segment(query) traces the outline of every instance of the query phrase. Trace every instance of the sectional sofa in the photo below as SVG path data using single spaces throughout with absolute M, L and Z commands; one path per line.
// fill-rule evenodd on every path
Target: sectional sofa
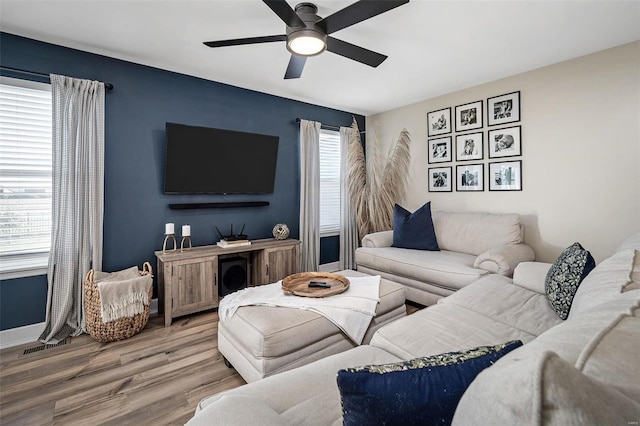
M 578 287 L 566 320 L 562 320 L 551 307 L 546 293 L 545 279 L 552 264 L 525 262 L 516 267 L 513 278 L 497 274 L 488 274 L 431 306 L 384 326 L 376 332 L 370 343 L 202 400 L 188 425 L 339 425 L 343 423 L 342 397 L 336 381 L 338 372 L 350 367 L 398 362 L 426 356 L 518 340 L 524 343 L 478 374 L 464 392 L 452 415 L 454 425 L 536 424 L 562 425 L 571 424 L 636 424 L 640 419 L 640 235 L 635 234 L 621 245 L 613 255 L 596 266 Z M 442 395 L 430 394 L 425 400 L 436 399 Z
M 512 276 L 515 267 L 521 262 L 535 260 L 535 252 L 523 241 L 523 228 L 518 214 L 498 214 L 479 212 L 456 212 L 432 211 L 431 216 L 439 250 L 417 250 L 394 246 L 394 231 L 386 231 L 369 234 L 363 238 L 361 247 L 356 250 L 355 259 L 358 271 L 373 275 L 377 275 L 405 286 L 407 299 L 424 305 L 430 305 L 464 287 L 491 273 L 507 276 Z M 429 214 L 427 210 L 424 221 L 430 221 Z M 413 213 L 415 214 L 429 205 L 425 206 Z

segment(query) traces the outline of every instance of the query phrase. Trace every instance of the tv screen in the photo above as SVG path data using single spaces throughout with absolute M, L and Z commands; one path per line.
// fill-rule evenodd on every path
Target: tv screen
M 272 193 L 274 189 L 279 137 L 274 136 L 227 130 L 167 123 L 166 128 L 166 147 L 164 192 L 168 194 L 223 194 Z

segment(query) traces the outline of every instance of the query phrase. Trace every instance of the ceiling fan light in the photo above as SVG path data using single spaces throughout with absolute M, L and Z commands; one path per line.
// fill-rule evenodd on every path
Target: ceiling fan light
M 322 53 L 326 48 L 326 36 L 323 35 L 311 30 L 302 30 L 289 34 L 287 41 L 287 47 L 289 51 L 295 54 L 303 56 L 313 56 Z

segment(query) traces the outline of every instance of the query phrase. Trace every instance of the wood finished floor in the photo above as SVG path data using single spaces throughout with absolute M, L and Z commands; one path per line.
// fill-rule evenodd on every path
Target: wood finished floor
M 204 397 L 242 385 L 244 381 L 235 371 L 225 366 L 217 346 L 218 312 L 206 312 L 175 320 L 171 327 L 164 327 L 162 318 L 153 315 L 143 331 L 127 340 L 108 343 L 97 343 L 88 334 L 69 339 L 68 344 L 24 355 L 25 349 L 40 346 L 37 342 L 0 350 L 0 425 L 183 425 L 193 414 L 197 403 Z M 414 313 L 418 308 L 407 304 L 407 313 Z
M 226 367 L 217 348 L 218 312 L 207 312 L 175 320 L 171 327 L 164 328 L 162 319 L 156 316 L 152 317 L 144 330 L 130 339 L 118 342 L 97 343 L 88 334 L 73 338 L 65 345 L 25 355 L 23 350 L 39 345 L 36 343 L 0 350 L 0 424 L 5 425 L 163 425 L 183 424 L 193 415 L 197 402 L 204 397 L 246 383 L 235 371 Z

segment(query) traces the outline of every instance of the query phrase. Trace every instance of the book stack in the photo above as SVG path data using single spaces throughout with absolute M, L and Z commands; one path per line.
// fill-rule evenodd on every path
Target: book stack
M 231 248 L 236 247 L 247 246 L 251 245 L 251 241 L 247 239 L 235 240 L 230 240 L 222 239 L 216 243 L 218 246 L 224 248 Z

